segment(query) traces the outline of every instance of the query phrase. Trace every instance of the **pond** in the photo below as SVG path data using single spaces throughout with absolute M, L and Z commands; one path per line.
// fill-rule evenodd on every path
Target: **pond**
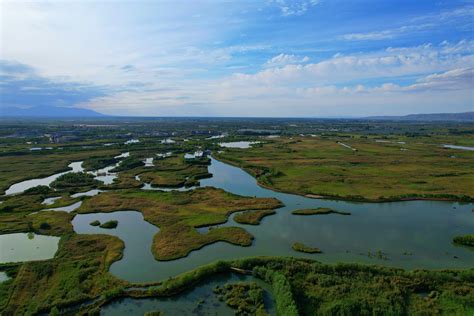
M 222 147 L 229 148 L 235 148 L 246 149 L 251 147 L 252 145 L 261 143 L 258 141 L 239 141 L 235 142 L 228 142 L 220 143 L 218 144 Z
M 456 149 L 462 150 L 473 151 L 474 151 L 474 147 L 463 146 L 451 145 L 446 144 L 442 146 L 445 148 Z
M 44 185 L 48 186 L 56 179 L 60 176 L 67 173 L 72 172 L 81 172 L 84 170 L 82 166 L 82 161 L 77 162 L 73 162 L 67 166 L 72 169 L 65 172 L 58 173 L 44 178 L 34 179 L 24 181 L 14 184 L 8 189 L 6 190 L 5 195 L 9 195 L 14 194 L 21 193 L 28 189 L 32 188 L 39 185 Z
M 239 226 L 244 228 L 256 237 L 252 247 L 241 247 L 222 242 L 216 243 L 190 253 L 187 257 L 171 261 L 156 261 L 150 251 L 153 236 L 159 229 L 145 221 L 139 212 L 117 212 L 105 214 L 77 215 L 73 222 L 76 232 L 81 233 L 92 233 L 97 232 L 119 236 L 125 243 L 126 247 L 123 259 L 111 265 L 111 272 L 121 278 L 134 282 L 148 282 L 162 280 L 190 270 L 214 261 L 264 255 L 277 256 L 294 256 L 312 258 L 326 263 L 343 262 L 356 262 L 401 267 L 410 269 L 421 268 L 465 268 L 472 267 L 474 262 L 474 251 L 463 247 L 457 247 L 452 244 L 452 239 L 455 235 L 471 233 L 474 226 L 473 205 L 435 201 L 415 201 L 384 203 L 361 203 L 307 198 L 302 196 L 275 192 L 258 186 L 255 179 L 242 170 L 211 158 L 209 172 L 213 174 L 212 178 L 201 180 L 201 186 L 214 186 L 239 195 L 263 197 L 274 197 L 282 201 L 286 206 L 277 210 L 276 214 L 264 218 L 261 224 L 257 226 L 236 224 L 231 216 L 228 222 L 219 226 Z M 332 215 L 298 216 L 291 214 L 292 209 L 327 207 L 337 210 L 351 212 L 351 216 Z M 119 219 L 119 227 L 114 230 L 107 230 L 87 225 L 94 219 L 104 220 Z M 291 247 L 294 242 L 301 242 L 309 246 L 321 248 L 323 254 L 307 254 L 293 251 Z M 379 251 L 384 253 L 388 260 L 377 258 L 375 254 Z
M 104 213 L 80 214 L 75 216 L 72 222 L 75 232 L 82 234 L 107 234 L 116 236 L 123 240 L 126 247 L 124 250 L 123 258 L 119 261 L 112 264 L 110 272 L 127 280 L 136 280 L 142 282 L 149 280 L 157 280 L 153 275 L 158 263 L 154 258 L 151 252 L 151 246 L 153 237 L 159 230 L 157 227 L 145 221 L 142 214 L 136 211 L 116 211 L 118 212 Z M 91 226 L 90 222 L 97 220 L 103 223 L 112 220 L 118 220 L 118 226 L 114 229 L 105 229 L 98 226 Z M 137 273 L 138 270 L 148 270 L 148 273 Z
M 32 233 L 16 233 L 12 234 L 8 234 L 0 235 L 0 263 L 19 262 L 37 260 L 43 260 L 53 258 L 58 248 L 59 237 L 36 235 Z
M 0 271 L 0 283 L 1 283 L 10 279 L 6 273 L 2 271 Z
M 243 276 L 229 273 L 214 276 L 208 279 L 182 294 L 167 298 L 153 298 L 139 299 L 127 298 L 114 301 L 101 309 L 101 315 L 142 315 L 147 312 L 154 311 L 160 311 L 167 315 L 235 315 L 235 311 L 217 298 L 213 291 L 216 286 L 223 287 L 226 283 L 245 282 L 255 282 L 264 289 L 264 300 L 266 312 L 270 315 L 276 315 L 275 306 L 272 296 L 270 287 L 260 280 L 249 276 Z

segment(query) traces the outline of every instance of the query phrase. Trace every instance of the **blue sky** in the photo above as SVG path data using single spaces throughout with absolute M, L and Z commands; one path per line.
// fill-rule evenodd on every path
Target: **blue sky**
M 414 1 L 410 0 L 374 1 L 325 0 L 223 1 L 64 1 L 42 2 L 0 1 L 1 16 L 0 77 L 0 108 L 50 105 L 89 108 L 102 113 L 118 115 L 181 116 L 289 116 L 318 117 L 384 115 L 397 115 L 415 113 L 474 111 L 474 1 Z

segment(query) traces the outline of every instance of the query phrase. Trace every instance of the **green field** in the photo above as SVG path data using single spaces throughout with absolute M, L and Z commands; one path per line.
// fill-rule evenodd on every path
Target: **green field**
M 383 139 L 386 143 L 376 142 L 377 137 L 361 137 L 355 134 L 345 137 L 282 137 L 248 149 L 228 149 L 216 155 L 217 159 L 242 167 L 257 178 L 260 184 L 276 190 L 315 197 L 326 197 L 355 200 L 378 201 L 412 199 L 416 198 L 462 200 L 474 200 L 474 151 L 449 149 L 440 147 L 445 143 L 458 144 L 458 137 L 447 138 L 405 137 Z M 466 136 L 461 140 L 473 138 Z M 344 147 L 342 143 L 352 148 Z

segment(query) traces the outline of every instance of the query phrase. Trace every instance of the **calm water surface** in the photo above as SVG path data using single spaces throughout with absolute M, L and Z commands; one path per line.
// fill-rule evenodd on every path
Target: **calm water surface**
M 53 258 L 58 248 L 59 237 L 36 235 L 32 233 L 15 233 L 13 234 L 8 234 L 0 235 L 0 263 L 17 262 L 48 259 Z
M 229 148 L 235 148 L 246 149 L 251 147 L 251 145 L 261 143 L 257 141 L 238 141 L 236 142 L 228 142 L 220 143 L 218 144 L 222 147 Z
M 419 201 L 384 203 L 356 203 L 337 201 L 312 199 L 296 195 L 275 192 L 258 186 L 255 179 L 240 169 L 212 159 L 212 163 L 208 170 L 215 176 L 200 181 L 202 186 L 214 186 L 236 194 L 261 197 L 275 197 L 282 201 L 286 206 L 277 210 L 277 214 L 264 218 L 259 226 L 241 225 L 234 222 L 232 215 L 227 223 L 220 226 L 238 226 L 243 227 L 256 237 L 252 247 L 241 247 L 219 242 L 190 253 L 188 257 L 176 260 L 160 262 L 155 260 L 150 251 L 153 236 L 159 229 L 146 222 L 139 212 L 117 212 L 105 214 L 77 215 L 73 223 L 77 233 L 103 233 L 116 235 L 125 241 L 126 249 L 123 259 L 111 265 L 111 272 L 121 278 L 134 282 L 145 282 L 161 280 L 220 259 L 234 259 L 243 257 L 263 255 L 308 257 L 324 262 L 358 262 L 410 268 L 465 268 L 474 266 L 474 252 L 467 248 L 454 246 L 451 241 L 454 235 L 472 233 L 474 226 L 473 205 L 434 201 Z M 331 207 L 337 210 L 352 212 L 352 216 L 343 216 L 335 214 L 316 216 L 297 216 L 290 214 L 295 208 Z M 322 249 L 323 254 L 306 254 L 293 251 L 290 246 L 297 241 Z M 120 221 L 117 230 L 108 230 L 90 226 L 89 222 L 95 219 L 103 220 L 116 219 Z M 383 260 L 367 254 L 381 251 L 386 254 L 388 260 Z

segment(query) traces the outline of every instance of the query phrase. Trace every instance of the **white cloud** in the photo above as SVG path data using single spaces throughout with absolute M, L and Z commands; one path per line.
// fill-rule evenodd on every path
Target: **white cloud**
M 405 35 L 426 31 L 441 26 L 446 26 L 447 23 L 464 23 L 472 28 L 472 17 L 474 14 L 474 6 L 465 6 L 467 7 L 458 8 L 448 11 L 442 12 L 438 14 L 421 16 L 411 20 L 407 21 L 407 25 L 381 30 L 367 32 L 344 34 L 346 35 L 339 36 L 340 39 L 354 41 L 372 41 L 393 39 Z
M 310 8 L 315 6 L 319 4 L 319 0 L 272 0 L 279 8 L 282 16 L 297 16 L 305 14 Z
M 355 40 L 361 41 L 364 40 L 381 40 L 392 39 L 400 36 L 404 34 L 408 34 L 409 33 L 422 31 L 433 28 L 436 24 L 421 24 L 419 25 L 409 25 L 396 28 L 379 31 L 370 32 L 364 33 L 356 33 L 346 34 L 340 37 L 341 39 L 354 41 Z
M 466 111 L 474 109 L 473 71 L 474 67 L 463 67 L 467 65 L 474 65 L 472 55 L 446 54 L 454 50 L 466 54 L 470 52 L 470 41 L 454 44 L 446 44 L 436 47 L 430 45 L 402 48 L 391 48 L 377 53 L 346 56 L 337 56 L 319 63 L 306 65 L 291 65 L 280 68 L 264 70 L 252 75 L 237 74 L 223 80 L 191 81 L 181 86 L 170 87 L 169 90 L 160 90 L 145 92 L 127 92 L 112 96 L 99 98 L 89 104 L 89 107 L 111 114 L 118 107 L 127 112 L 136 102 L 141 105 L 140 109 L 151 115 L 200 115 L 295 116 L 330 116 L 348 114 L 363 116 L 368 115 L 391 114 L 396 115 L 417 112 L 428 112 L 445 111 L 448 103 L 451 111 Z M 356 78 L 376 78 L 380 81 L 380 76 L 384 76 L 384 83 L 373 86 L 358 84 Z M 403 85 L 396 82 L 399 76 L 416 76 L 420 78 L 411 84 Z M 341 86 L 339 83 L 346 73 L 355 83 Z M 419 77 L 419 72 L 428 74 Z
M 297 64 L 306 63 L 311 59 L 307 56 L 301 57 L 294 55 L 288 54 L 284 54 L 282 53 L 270 59 L 266 62 L 264 63 L 263 67 L 267 68 L 280 67 L 291 64 Z

